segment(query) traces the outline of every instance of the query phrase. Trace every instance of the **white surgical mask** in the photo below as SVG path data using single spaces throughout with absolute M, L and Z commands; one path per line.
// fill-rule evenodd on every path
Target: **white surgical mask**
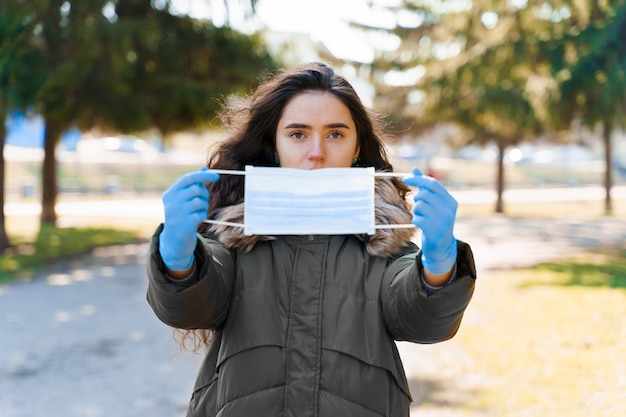
M 415 227 L 411 225 L 376 225 L 374 212 L 374 181 L 376 175 L 403 175 L 391 173 L 375 173 L 374 168 L 327 168 L 312 170 L 285 168 L 246 166 L 245 171 L 215 171 L 224 174 L 245 174 L 244 202 L 244 224 L 219 222 L 214 220 L 208 220 L 204 222 L 243 227 L 245 235 L 305 235 L 374 234 L 377 228 L 386 227 Z

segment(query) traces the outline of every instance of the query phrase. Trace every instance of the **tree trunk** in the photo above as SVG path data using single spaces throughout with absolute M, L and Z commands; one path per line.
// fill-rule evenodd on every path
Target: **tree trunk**
M 41 224 L 49 224 L 56 225 L 56 213 L 55 208 L 58 191 L 57 185 L 55 149 L 63 129 L 57 124 L 46 121 L 44 140 L 44 157 L 41 183 L 42 185 L 42 201 Z
M 4 211 L 5 203 L 5 176 L 6 172 L 4 156 L 4 150 L 6 135 L 6 128 L 4 122 L 7 115 L 0 114 L 0 253 L 12 246 L 11 245 L 6 230 L 5 209 Z
M 496 189 L 497 197 L 495 209 L 495 212 L 500 214 L 504 213 L 503 202 L 504 180 L 504 156 L 506 145 L 497 141 L 498 151 L 498 167 L 496 181 Z
M 613 168 L 612 159 L 612 148 L 611 144 L 612 124 L 605 122 L 603 125 L 603 141 L 605 149 L 605 172 L 604 176 L 605 198 L 605 215 L 612 215 L 612 210 L 611 190 L 612 186 L 612 172 Z

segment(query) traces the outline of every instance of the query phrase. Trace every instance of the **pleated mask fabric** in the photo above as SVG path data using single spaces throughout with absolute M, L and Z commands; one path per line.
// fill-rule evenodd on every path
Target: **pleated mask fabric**
M 348 234 L 375 234 L 374 197 L 374 168 L 328 168 L 312 170 L 304 170 L 288 168 L 246 166 L 245 172 L 246 177 L 245 184 L 244 235 L 321 235 Z

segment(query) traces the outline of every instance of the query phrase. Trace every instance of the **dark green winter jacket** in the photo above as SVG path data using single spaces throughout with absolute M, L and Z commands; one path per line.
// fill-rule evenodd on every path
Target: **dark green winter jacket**
M 329 236 L 244 237 L 239 229 L 221 225 L 213 229 L 220 241 L 198 235 L 195 278 L 182 283 L 172 281 L 167 275 L 158 251 L 161 226 L 152 238 L 148 270 L 149 279 L 148 300 L 160 320 L 173 327 L 187 329 L 213 329 L 215 333 L 198 376 L 187 415 L 191 417 L 265 417 L 408 416 L 411 397 L 401 361 L 394 340 L 433 343 L 451 338 L 456 332 L 472 295 L 476 276 L 472 254 L 468 244 L 459 242 L 455 281 L 429 295 L 422 284 L 419 251 L 407 238 L 407 229 L 386 229 L 371 237 L 349 235 Z M 400 223 L 410 221 L 410 215 L 392 208 L 401 204 L 382 205 L 377 202 L 377 223 Z M 234 212 L 222 214 L 225 221 L 241 215 L 237 207 Z

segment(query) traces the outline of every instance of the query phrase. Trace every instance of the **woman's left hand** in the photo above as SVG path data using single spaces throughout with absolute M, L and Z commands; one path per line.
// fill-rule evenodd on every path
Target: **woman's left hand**
M 413 168 L 413 176 L 402 179 L 405 184 L 419 189 L 414 196 L 413 218 L 412 223 L 422 230 L 422 253 L 421 258 L 423 266 L 433 274 L 445 274 L 451 271 L 456 262 L 457 254 L 457 246 L 453 231 L 458 203 L 441 183 L 434 178 L 423 175 L 419 168 Z

